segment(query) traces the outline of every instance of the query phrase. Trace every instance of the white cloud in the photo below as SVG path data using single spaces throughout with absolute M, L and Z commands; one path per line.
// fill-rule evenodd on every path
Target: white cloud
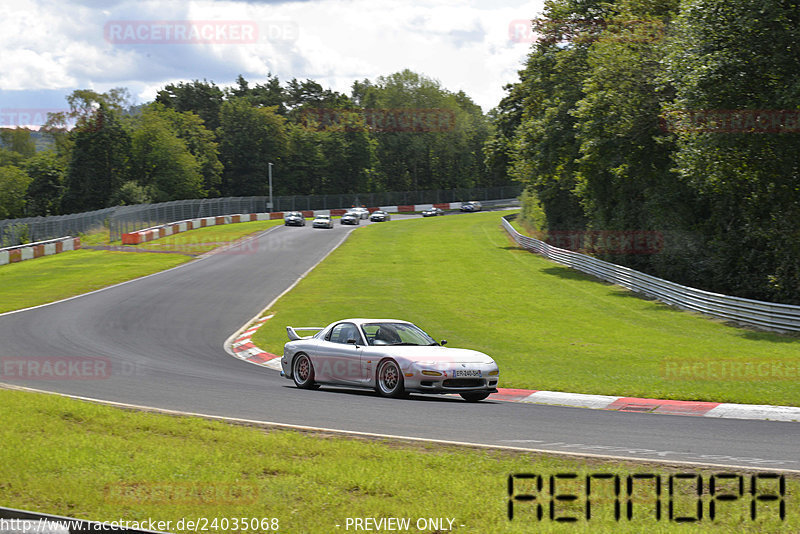
M 221 85 L 232 84 L 239 73 L 254 82 L 262 81 L 270 71 L 282 80 L 311 78 L 328 87 L 348 94 L 353 81 L 385 75 L 408 68 L 439 80 L 446 89 L 464 91 L 486 110 L 496 105 L 503 95 L 502 86 L 515 80 L 527 53 L 528 44 L 510 42 L 508 28 L 513 20 L 534 18 L 541 10 L 542 0 L 496 1 L 431 0 L 403 3 L 387 0 L 314 0 L 294 2 L 200 1 L 175 2 L 122 0 L 115 2 L 38 0 L 23 7 L 8 4 L 0 8 L 4 31 L 0 35 L 0 90 L 9 91 L 62 90 L 66 95 L 74 89 L 92 87 L 101 90 L 124 85 L 142 100 L 152 99 L 159 88 L 177 80 L 210 79 Z M 268 38 L 257 43 L 153 44 L 125 44 L 109 42 L 102 31 L 109 21 L 135 20 L 254 21 Z

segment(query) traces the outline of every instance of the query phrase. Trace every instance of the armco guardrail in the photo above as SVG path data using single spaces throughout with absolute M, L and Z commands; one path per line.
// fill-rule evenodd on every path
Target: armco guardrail
M 515 241 L 524 248 L 542 255 L 556 262 L 675 306 L 743 324 L 780 332 L 800 332 L 800 306 L 780 304 L 729 296 L 688 287 L 576 252 L 555 247 L 540 240 L 523 235 L 516 231 L 505 217 L 502 220 L 503 226 Z

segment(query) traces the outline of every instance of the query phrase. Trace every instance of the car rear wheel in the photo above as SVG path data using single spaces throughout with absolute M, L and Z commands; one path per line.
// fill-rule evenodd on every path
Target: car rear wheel
M 478 402 L 483 400 L 487 398 L 490 394 L 489 392 L 481 391 L 474 392 L 468 392 L 460 393 L 460 395 L 465 401 L 470 402 Z
M 295 357 L 293 362 L 292 377 L 297 387 L 303 389 L 314 389 L 320 386 L 314 382 L 314 371 L 312 363 L 309 357 L 303 353 Z
M 405 395 L 403 376 L 397 363 L 392 360 L 383 360 L 379 365 L 377 371 L 376 389 L 381 396 L 394 398 L 401 397 Z

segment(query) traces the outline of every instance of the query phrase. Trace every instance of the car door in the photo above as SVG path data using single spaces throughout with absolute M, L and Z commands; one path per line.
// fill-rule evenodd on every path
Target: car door
M 322 344 L 318 364 L 314 366 L 318 381 L 348 384 L 359 384 L 362 380 L 361 357 L 364 343 L 358 328 L 354 323 L 344 322 L 337 324 L 328 331 Z

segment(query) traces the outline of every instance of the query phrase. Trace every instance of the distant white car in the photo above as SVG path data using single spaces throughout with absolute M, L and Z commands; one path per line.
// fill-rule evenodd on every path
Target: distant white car
M 368 209 L 364 207 L 355 207 L 348 210 L 350 212 L 356 213 L 359 217 L 361 219 L 368 219 L 370 214 Z
M 313 221 L 312 226 L 314 228 L 333 228 L 333 221 L 329 215 L 317 215 Z
M 375 389 L 381 395 L 387 397 L 400 397 L 409 392 L 438 394 L 457 393 L 468 402 L 477 402 L 497 391 L 499 368 L 491 357 L 479 351 L 444 347 L 445 341 L 439 343 L 417 326 L 407 321 L 379 319 L 345 319 L 331 324 L 324 328 L 314 327 L 294 328 L 287 325 L 287 333 L 290 340 L 285 346 L 281 362 L 282 369 L 281 376 L 293 380 L 298 388 L 313 389 L 325 384 Z M 319 330 L 315 335 L 299 336 L 297 330 Z
M 483 208 L 479 201 L 469 201 L 467 202 L 462 202 L 460 210 L 466 212 L 472 212 L 479 211 Z

